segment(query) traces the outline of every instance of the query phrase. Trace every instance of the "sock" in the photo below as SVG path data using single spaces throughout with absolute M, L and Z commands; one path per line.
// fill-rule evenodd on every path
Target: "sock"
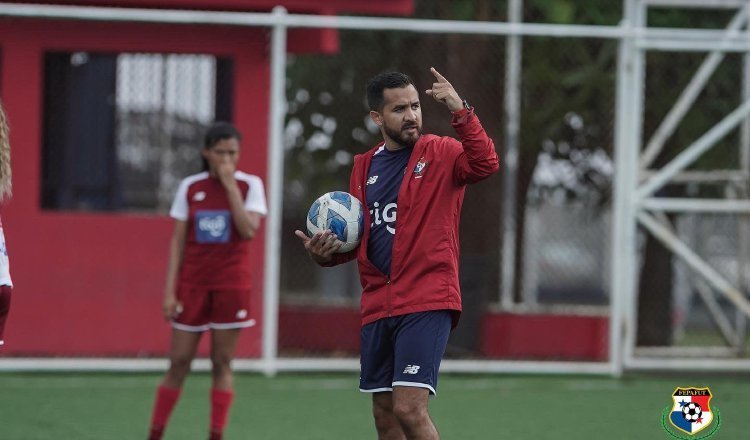
M 162 427 L 151 427 L 149 433 L 149 435 L 148 440 L 161 440 L 164 432 L 164 428 Z
M 230 390 L 225 390 L 211 389 L 211 411 L 210 424 L 211 440 L 221 440 L 224 429 L 227 423 L 228 415 L 233 398 L 234 393 Z
M 169 417 L 180 396 L 181 389 L 173 389 L 160 386 L 157 390 L 155 403 L 153 409 L 149 440 L 160 440 L 162 436 Z

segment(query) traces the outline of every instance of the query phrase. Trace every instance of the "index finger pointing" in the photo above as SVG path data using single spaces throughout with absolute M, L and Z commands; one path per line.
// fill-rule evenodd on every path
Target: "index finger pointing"
M 430 68 L 430 69 L 433 74 L 436 78 L 438 82 L 448 83 L 448 80 L 444 77 L 433 67 Z

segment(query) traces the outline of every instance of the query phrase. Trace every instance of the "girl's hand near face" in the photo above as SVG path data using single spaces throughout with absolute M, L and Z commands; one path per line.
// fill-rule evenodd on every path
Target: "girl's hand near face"
M 236 182 L 234 177 L 235 169 L 235 164 L 228 161 L 224 161 L 216 166 L 215 171 L 216 175 L 220 180 L 225 187 L 229 189 L 229 186 L 236 186 Z

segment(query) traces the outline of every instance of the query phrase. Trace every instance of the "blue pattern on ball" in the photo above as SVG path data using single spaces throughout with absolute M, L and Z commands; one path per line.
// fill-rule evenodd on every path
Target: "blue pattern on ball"
M 344 206 L 349 210 L 351 209 L 351 198 L 349 194 L 345 192 L 338 191 L 330 192 L 330 198 L 336 201 Z
M 316 200 L 312 205 L 308 213 L 308 218 L 311 223 L 315 225 L 319 224 L 318 223 L 318 218 L 320 207 L 320 201 Z
M 307 235 L 311 237 L 322 230 L 329 230 L 343 243 L 337 252 L 341 253 L 351 251 L 357 247 L 362 237 L 364 230 L 364 207 L 357 198 L 343 191 L 333 191 L 325 194 L 312 203 L 307 216 Z
M 328 222 L 327 227 L 335 234 L 336 234 L 339 240 L 346 241 L 347 235 L 347 221 L 334 211 L 329 209 L 328 214 Z

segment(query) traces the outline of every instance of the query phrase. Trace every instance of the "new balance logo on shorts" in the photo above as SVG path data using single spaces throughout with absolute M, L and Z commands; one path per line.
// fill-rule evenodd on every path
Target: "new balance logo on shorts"
M 403 374 L 413 374 L 411 375 L 417 374 L 420 368 L 420 366 L 418 365 L 407 365 L 403 372 Z
M 369 177 L 366 183 L 366 185 L 370 185 L 375 184 L 378 178 L 378 176 L 377 175 Z

